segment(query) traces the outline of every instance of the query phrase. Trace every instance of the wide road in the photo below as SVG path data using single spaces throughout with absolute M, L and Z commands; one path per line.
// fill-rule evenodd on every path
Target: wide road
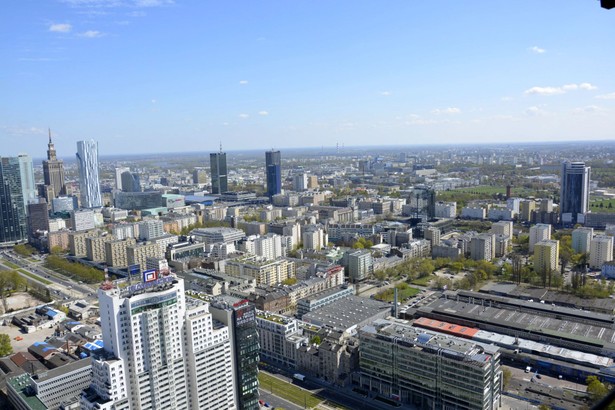
M 0 252 L 1 257 L 27 271 L 34 275 L 52 282 L 52 285 L 48 285 L 54 298 L 58 297 L 62 299 L 66 298 L 70 299 L 79 298 L 96 298 L 96 289 L 85 284 L 81 284 L 45 267 L 43 262 L 33 262 L 16 254 L 9 250 Z M 12 269 L 8 266 L 4 265 L 8 269 Z
M 268 391 L 260 387 L 259 391 L 260 395 L 260 399 L 272 406 L 269 408 L 282 408 L 288 410 L 303 410 L 304 408 L 293 403 L 280 397 L 276 396 L 272 394 Z

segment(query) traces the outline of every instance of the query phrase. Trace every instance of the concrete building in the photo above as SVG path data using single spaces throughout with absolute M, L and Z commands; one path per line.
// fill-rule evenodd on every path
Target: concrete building
M 493 234 L 506 236 L 509 240 L 512 240 L 513 236 L 513 222 L 511 221 L 500 221 L 492 224 L 491 231 Z
M 327 247 L 328 243 L 328 236 L 322 226 L 316 225 L 305 225 L 302 230 L 302 238 L 303 248 L 307 250 L 320 250 Z
M 542 241 L 551 239 L 551 230 L 552 228 L 550 224 L 536 224 L 530 228 L 529 233 L 529 252 L 533 254 L 535 244 Z
M 162 237 L 165 233 L 163 228 L 164 222 L 158 219 L 150 219 L 139 222 L 138 224 L 139 240 L 150 240 L 154 238 Z
M 207 245 L 221 242 L 226 243 L 233 243 L 235 244 L 240 240 L 246 236 L 245 232 L 239 229 L 222 227 L 216 227 L 212 228 L 203 228 L 195 229 L 189 233 L 193 236 L 195 241 L 204 243 Z
M 542 275 L 549 275 L 558 269 L 559 257 L 559 241 L 555 240 L 544 240 L 535 244 L 534 249 L 534 267 L 535 271 Z
M 264 236 L 250 236 L 248 237 L 240 243 L 240 250 L 258 256 L 262 257 L 268 260 L 274 260 L 280 257 L 286 256 L 286 248 L 283 243 L 283 237 L 275 234 L 268 234 Z
M 308 189 L 308 175 L 304 173 L 294 175 L 293 180 L 293 190 L 297 192 L 301 192 L 304 191 Z
M 51 133 L 49 130 L 49 138 L 47 154 L 47 159 L 43 161 L 43 171 L 44 185 L 48 186 L 52 189 L 50 191 L 52 194 L 50 198 L 46 198 L 49 204 L 53 198 L 56 198 L 66 194 L 65 177 L 63 161 L 57 159 L 56 151 L 51 138 Z
M 115 240 L 112 235 L 103 235 L 105 236 L 88 237 L 85 239 L 86 249 L 86 256 L 88 260 L 95 262 L 106 262 L 106 250 L 105 243 Z
M 485 219 L 486 215 L 486 211 L 485 208 L 479 207 L 463 207 L 461 213 L 460 218 L 465 219 L 477 219 L 481 220 Z
M 296 319 L 269 312 L 257 311 L 256 320 L 260 342 L 261 354 L 262 359 L 290 368 L 295 368 L 297 360 L 297 351 L 301 344 L 308 342 L 308 338 L 302 334 Z
M 441 245 L 440 244 L 441 233 L 439 229 L 434 227 L 429 227 L 424 231 L 424 235 L 425 239 L 429 241 L 432 248 L 435 246 Z
M 118 167 L 116 168 L 115 169 L 115 189 L 119 191 L 123 191 L 122 178 L 122 174 L 125 172 L 130 172 L 130 168 L 128 167 Z
M 590 249 L 591 241 L 593 237 L 593 228 L 582 227 L 572 230 L 572 249 L 577 253 L 589 253 Z
M 342 260 L 342 264 L 348 273 L 351 281 L 355 283 L 366 279 L 373 274 L 373 261 L 371 252 L 368 250 L 363 250 L 360 249 L 356 250 L 351 250 L 344 253 Z
M 136 242 L 135 238 L 127 238 L 125 239 L 121 239 L 109 241 L 105 242 L 105 262 L 111 267 L 128 267 L 127 250 L 127 246 L 135 246 Z
M 98 152 L 98 143 L 92 139 L 88 141 L 77 141 L 77 154 L 76 154 L 79 171 L 79 178 L 81 198 L 81 206 L 84 208 L 91 208 L 102 207 L 102 200 L 99 177 Z
M 493 234 L 479 234 L 479 235 L 472 237 L 470 243 L 470 257 L 474 260 L 483 260 L 490 261 L 495 258 L 496 244 L 496 236 Z
M 205 408 L 236 409 L 234 372 L 228 328 L 221 323 L 213 320 L 207 303 L 185 296 L 183 280 L 170 276 L 159 278 L 145 278 L 146 282 L 120 289 L 107 282 L 99 291 L 100 311 L 104 345 L 104 351 L 92 360 L 93 376 L 92 384 L 81 397 L 81 408 L 86 410 L 155 409 L 163 408 L 186 409 L 201 409 Z
M 532 216 L 532 212 L 536 210 L 536 202 L 531 199 L 523 199 L 519 204 L 519 215 L 518 217 L 520 221 L 527 222 L 531 221 Z
M 161 258 L 164 254 L 160 252 L 160 248 L 158 244 L 150 242 L 146 243 L 139 243 L 132 245 L 127 246 L 126 250 L 127 254 L 127 265 L 139 265 L 141 270 L 144 270 L 146 266 L 146 258 L 151 257 Z
M 86 242 L 86 238 L 95 237 L 99 235 L 98 231 L 90 231 L 70 232 L 68 235 L 69 247 L 69 251 L 70 255 L 78 257 L 85 257 L 87 254 Z
M 345 284 L 338 287 L 328 289 L 299 300 L 297 304 L 297 316 L 301 319 L 303 315 L 335 302 L 340 299 L 353 295 L 355 290 L 353 286 Z
M 94 211 L 91 209 L 82 209 L 76 210 L 70 212 L 72 229 L 77 232 L 82 231 L 94 229 L 96 226 Z
M 600 269 L 605 262 L 613 261 L 613 237 L 605 235 L 596 235 L 591 241 L 589 256 L 589 264 L 591 268 L 596 269 Z
M 238 259 L 228 261 L 225 266 L 225 273 L 232 275 L 236 275 L 247 276 L 255 278 L 257 285 L 265 285 L 269 286 L 276 285 L 291 277 L 295 277 L 296 271 L 296 267 L 294 262 L 286 259 L 279 259 L 271 261 L 254 256 L 248 256 Z
M 500 398 L 502 386 L 502 375 L 499 348 L 488 344 L 479 343 L 441 333 L 419 329 L 395 321 L 379 320 L 372 325 L 364 326 L 359 330 L 360 350 L 360 374 L 358 382 L 359 386 L 366 391 L 373 391 L 385 397 L 389 397 L 422 409 L 441 409 L 494 410 L 500 407 Z
M 437 202 L 435 205 L 435 218 L 455 218 L 457 213 L 457 206 L 456 202 Z
M 92 378 L 91 358 L 87 358 L 75 361 L 53 369 L 33 375 L 26 373 L 9 379 L 6 384 L 9 401 L 13 404 L 15 409 L 23 410 L 56 409 L 69 405 L 77 400 L 83 390 L 90 385 Z

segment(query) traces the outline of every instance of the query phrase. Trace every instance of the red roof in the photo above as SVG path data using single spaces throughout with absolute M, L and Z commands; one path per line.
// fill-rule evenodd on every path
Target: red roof
M 458 325 L 450 323 L 422 317 L 414 321 L 415 325 L 426 328 L 453 335 L 470 339 L 474 337 L 479 330 L 479 329 L 471 327 L 463 326 Z

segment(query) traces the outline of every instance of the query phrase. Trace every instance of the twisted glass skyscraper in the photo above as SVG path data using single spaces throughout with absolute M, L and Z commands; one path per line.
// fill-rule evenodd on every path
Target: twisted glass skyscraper
M 79 176 L 81 199 L 81 207 L 88 208 L 102 207 L 102 202 L 99 178 L 98 155 L 98 146 L 97 142 L 93 140 L 87 141 L 77 141 L 77 151 L 76 155 L 79 169 Z

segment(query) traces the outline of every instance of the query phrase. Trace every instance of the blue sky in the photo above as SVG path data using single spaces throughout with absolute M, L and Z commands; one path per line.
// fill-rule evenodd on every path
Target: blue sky
M 74 156 L 77 139 L 98 139 L 101 154 L 202 151 L 216 150 L 221 140 L 225 150 L 345 145 L 481 143 L 535 141 L 615 139 L 615 10 L 602 10 L 598 1 L 559 0 L 473 1 L 323 1 L 94 0 L 6 0 L 0 19 L 0 156 L 25 152 L 37 158 L 45 155 L 47 127 L 51 127 L 59 157 Z

